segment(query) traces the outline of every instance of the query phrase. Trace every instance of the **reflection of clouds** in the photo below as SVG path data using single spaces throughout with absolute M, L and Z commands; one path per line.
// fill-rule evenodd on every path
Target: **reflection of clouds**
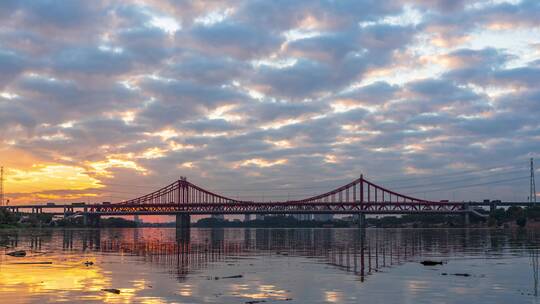
M 327 302 L 336 303 L 343 301 L 343 293 L 339 291 L 324 291 L 325 299 Z
M 470 288 L 464 287 L 455 287 L 450 289 L 451 291 L 457 294 L 464 295 L 468 293 L 469 291 L 470 293 Z
M 430 282 L 426 281 L 414 280 L 408 280 L 407 283 L 408 290 L 409 290 L 413 293 L 419 293 L 423 292 L 430 286 Z
M 281 289 L 274 285 L 268 284 L 261 284 L 259 281 L 248 284 L 239 285 L 234 283 L 231 287 L 231 290 L 234 290 L 232 294 L 242 297 L 252 299 L 260 299 L 283 300 L 289 298 L 288 290 Z
M 0 293 L 2 293 L 2 299 L 9 302 L 19 300 L 22 294 L 46 294 L 55 292 L 49 296 L 56 299 L 68 297 L 72 291 L 85 291 L 84 298 L 90 300 L 104 300 L 101 289 L 105 288 L 109 288 L 111 282 L 110 278 L 104 270 L 98 266 L 94 267 L 86 267 L 83 265 L 84 259 L 73 258 L 66 261 L 64 256 L 54 256 L 46 255 L 41 259 L 53 262 L 53 265 L 29 265 L 19 264 L 17 265 L 9 264 L 15 262 L 13 259 L 6 259 L 0 272 Z M 16 262 L 27 261 L 18 258 Z M 32 259 L 27 262 L 34 262 Z
M 35 257 L 30 256 L 23 258 L 13 258 L 5 256 L 5 251 L 0 252 L 0 300 L 15 303 L 30 301 L 34 303 L 38 299 L 43 302 L 55 302 L 59 301 L 78 302 L 94 301 L 106 303 L 133 303 L 136 299 L 138 303 L 168 303 L 164 299 L 157 297 L 151 297 L 141 296 L 141 292 L 150 288 L 151 282 L 136 274 L 132 274 L 129 280 L 122 280 L 124 270 L 117 267 L 119 261 L 126 261 L 122 255 L 109 257 L 84 253 L 56 252 L 52 250 L 59 239 L 38 238 L 40 240 L 32 243 L 32 248 L 48 252 L 46 254 Z M 121 290 L 120 294 L 109 293 L 101 289 L 116 288 Z M 53 262 L 49 265 L 29 264 L 14 264 L 18 263 L 33 263 L 42 261 Z M 64 232 L 64 243 L 68 239 L 73 237 L 73 231 L 66 236 Z M 88 266 L 83 265 L 87 261 L 92 261 L 94 265 Z M 68 249 L 73 250 L 73 245 Z
M 192 285 L 186 284 L 185 285 L 181 285 L 183 286 L 179 289 L 179 295 L 187 297 L 192 296 L 193 292 L 192 289 Z

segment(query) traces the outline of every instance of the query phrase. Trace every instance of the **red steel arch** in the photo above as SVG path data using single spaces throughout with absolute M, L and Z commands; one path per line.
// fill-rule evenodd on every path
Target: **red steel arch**
M 238 203 L 242 201 L 223 196 L 204 189 L 196 185 L 191 183 L 186 178 L 182 177 L 180 179 L 169 185 L 158 190 L 140 197 L 133 199 L 121 202 L 118 204 L 127 205 L 166 204 L 178 204 L 201 203 Z
M 433 201 L 424 200 L 401 194 L 375 184 L 367 180 L 361 175 L 359 178 L 345 185 L 328 192 L 308 198 L 294 201 L 300 203 L 347 203 L 351 202 L 368 203 L 404 203 L 408 202 L 415 203 L 436 203 Z
M 275 204 L 285 203 L 292 204 L 327 203 L 436 203 L 433 201 L 424 200 L 401 194 L 375 184 L 367 180 L 361 175 L 359 178 L 345 185 L 325 193 L 304 199 L 280 202 L 271 202 Z M 239 200 L 220 195 L 200 187 L 189 182 L 186 178 L 182 177 L 181 179 L 169 185 L 151 193 L 134 199 L 121 202 L 120 204 L 127 205 L 171 204 L 214 203 L 254 203 L 253 201 Z

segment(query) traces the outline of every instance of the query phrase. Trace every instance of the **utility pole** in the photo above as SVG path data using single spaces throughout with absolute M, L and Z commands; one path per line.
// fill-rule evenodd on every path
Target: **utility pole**
M 4 172 L 3 167 L 0 167 L 0 206 L 3 206 L 4 204 Z
M 535 206 L 536 204 L 536 193 L 535 186 L 534 167 L 534 160 L 532 157 L 530 160 L 530 187 L 529 202 L 534 204 Z

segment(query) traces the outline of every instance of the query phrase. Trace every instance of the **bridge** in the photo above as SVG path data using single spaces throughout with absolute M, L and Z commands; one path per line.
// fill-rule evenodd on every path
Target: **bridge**
M 190 182 L 184 177 L 154 192 L 129 200 L 116 203 L 90 204 L 78 203 L 58 205 L 54 204 L 38 205 L 24 205 L 2 206 L 13 212 L 44 213 L 67 216 L 75 214 L 82 214 L 86 225 L 96 226 L 101 216 L 152 215 L 176 215 L 177 228 L 187 228 L 190 224 L 190 215 L 261 214 L 335 214 L 358 215 L 362 226 L 365 224 L 365 214 L 463 214 L 467 225 L 470 213 L 482 216 L 472 206 L 488 206 L 492 208 L 502 205 L 525 205 L 529 203 L 493 201 L 469 202 L 432 201 L 413 197 L 395 192 L 369 181 L 363 175 L 347 184 L 325 193 L 303 199 L 271 202 L 262 202 L 234 199 L 209 191 Z

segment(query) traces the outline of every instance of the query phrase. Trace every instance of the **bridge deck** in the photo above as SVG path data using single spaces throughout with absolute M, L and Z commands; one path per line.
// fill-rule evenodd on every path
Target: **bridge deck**
M 353 202 L 349 203 L 302 203 L 296 202 L 274 203 L 262 203 L 258 202 L 246 203 L 204 203 L 182 204 L 107 204 L 71 205 L 67 204 L 51 205 L 24 205 L 2 206 L 16 212 L 27 212 L 44 213 L 56 215 L 63 215 L 76 213 L 109 216 L 136 215 L 168 215 L 185 214 L 200 215 L 223 214 L 352 214 L 362 213 L 367 214 L 458 214 L 468 212 L 466 205 L 488 207 L 494 204 L 498 206 L 527 206 L 532 204 L 520 202 L 500 202 L 495 203 L 475 202 L 464 203 L 458 202 L 421 203 L 417 202 L 403 203 L 386 202 L 368 203 Z

